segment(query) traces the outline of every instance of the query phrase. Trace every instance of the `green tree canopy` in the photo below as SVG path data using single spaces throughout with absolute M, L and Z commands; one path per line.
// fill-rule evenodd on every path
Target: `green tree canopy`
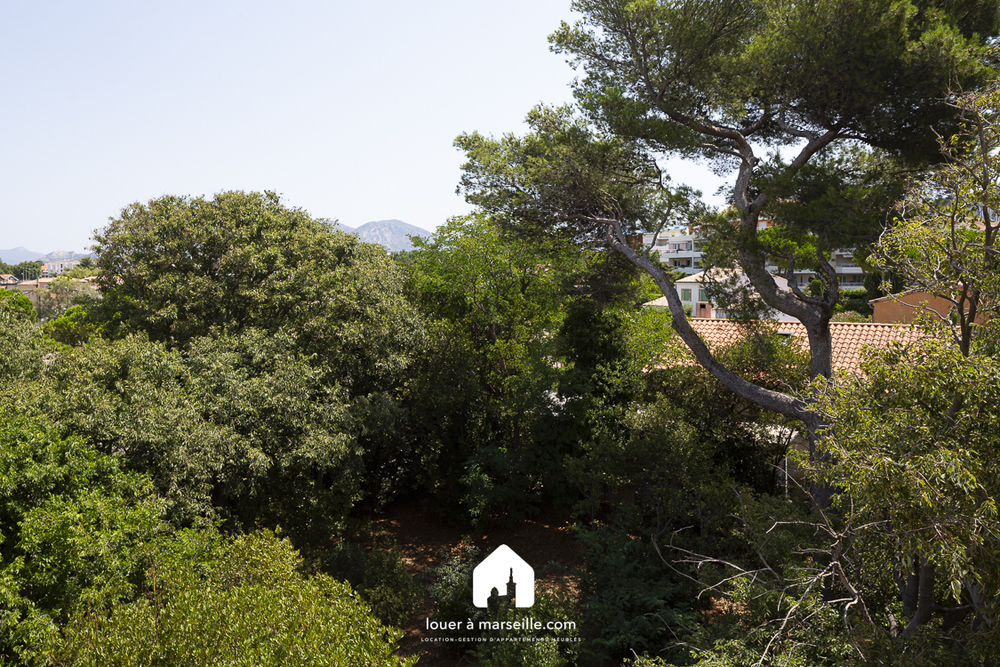
M 583 107 L 619 134 L 635 137 L 668 151 L 744 163 L 747 172 L 757 166 L 748 142 L 791 145 L 805 140 L 801 162 L 834 139 L 852 139 L 895 152 L 933 158 L 937 148 L 932 129 L 953 122 L 954 114 L 942 97 L 949 90 L 970 88 L 985 81 L 985 40 L 1000 28 L 996 2 L 982 0 L 972 3 L 878 0 L 826 0 L 802 4 L 787 0 L 690 0 L 679 2 L 612 0 L 577 0 L 572 7 L 584 17 L 572 26 L 565 24 L 550 38 L 554 49 L 567 54 L 586 71 L 576 90 Z
M 118 665 L 130 667 L 151 667 L 164 664 L 192 664 L 223 667 L 252 664 L 277 667 L 325 664 L 385 667 L 412 665 L 415 659 L 402 659 L 393 655 L 401 632 L 383 626 L 346 584 L 322 575 L 307 577 L 301 573 L 302 559 L 288 541 L 264 531 L 226 541 L 208 533 L 189 531 L 153 550 L 142 596 L 104 608 L 84 608 L 71 619 L 61 638 L 48 642 L 45 653 L 54 664 L 79 666 Z
M 346 393 L 323 382 L 323 372 L 312 367 L 290 337 L 253 330 L 242 334 L 192 339 L 184 353 L 136 334 L 114 341 L 98 338 L 79 348 L 66 349 L 37 383 L 22 390 L 26 401 L 36 401 L 67 434 L 84 434 L 99 451 L 116 456 L 126 468 L 149 474 L 165 502 L 166 517 L 177 526 L 206 525 L 222 521 L 225 528 L 240 532 L 258 526 L 283 526 L 301 547 L 329 539 L 358 496 L 362 466 L 356 438 L 357 427 L 348 411 Z
M 32 322 L 37 319 L 37 314 L 30 300 L 18 291 L 6 290 L 0 290 L 0 312 Z
M 55 428 L 40 416 L 6 401 L 0 408 L 0 660 L 27 664 L 57 623 L 64 623 L 80 601 L 102 604 L 134 595 L 142 567 L 142 546 L 159 532 L 162 502 L 154 496 L 148 477 L 123 471 L 115 457 L 100 453 L 79 437 L 61 438 Z
M 315 220 L 303 211 L 285 206 L 274 193 L 223 192 L 211 199 L 168 196 L 128 207 L 94 236 L 103 299 L 94 316 L 106 322 L 105 332 L 144 330 L 151 339 L 182 347 L 195 337 L 224 332 L 237 334 L 254 328 L 273 334 L 285 328 L 305 352 L 319 354 L 328 369 L 336 369 L 336 380 L 362 394 L 388 386 L 401 378 L 421 328 L 402 295 L 402 275 L 381 247 L 359 242 L 356 237 L 333 230 L 328 223 Z
M 848 534 L 857 539 L 885 543 L 894 560 L 908 636 L 941 612 L 948 631 L 966 616 L 973 616 L 975 627 L 994 617 L 997 594 L 997 475 L 994 465 L 998 448 L 995 401 L 997 371 L 996 306 L 1000 297 L 996 257 L 998 222 L 994 217 L 997 204 L 996 146 L 1000 143 L 996 114 L 1000 91 L 996 88 L 952 100 L 964 119 L 962 132 L 941 140 L 945 163 L 911 187 L 903 215 L 883 235 L 870 261 L 881 269 L 901 275 L 911 286 L 951 303 L 950 313 L 925 312 L 923 324 L 929 338 L 918 345 L 871 354 L 865 366 L 866 376 L 830 386 L 818 402 L 834 427 L 827 430 L 822 446 L 832 454 L 811 466 L 814 477 L 844 490 L 840 503 L 854 502 L 860 525 Z M 942 604 L 944 583 L 957 604 L 951 610 Z
M 718 362 L 688 323 L 670 277 L 628 240 L 629 233 L 658 230 L 678 208 L 670 205 L 681 192 L 666 188 L 656 160 L 669 154 L 710 159 L 721 171 L 737 170 L 732 192 L 736 261 L 764 303 L 803 322 L 809 339 L 812 377 L 832 374 L 832 346 L 829 324 L 839 298 L 835 279 L 830 279 L 827 293 L 817 296 L 780 289 L 766 268 L 767 256 L 791 249 L 790 260 L 801 259 L 797 246 L 810 245 L 803 231 L 822 232 L 811 258 L 825 276 L 836 276 L 823 247 L 850 234 L 891 187 L 869 188 L 878 179 L 899 183 L 897 168 L 885 169 L 888 160 L 920 166 L 936 155 L 936 134 L 957 127 L 957 111 L 945 99 L 950 92 L 981 86 L 989 77 L 987 40 L 1000 28 L 997 2 L 951 3 L 880 0 L 824 0 L 813 4 L 784 0 L 580 0 L 572 5 L 583 17 L 575 25 L 564 24 L 551 38 L 552 46 L 585 71 L 575 90 L 587 123 L 563 113 L 531 113 L 529 136 L 495 141 L 467 134 L 457 140 L 469 157 L 462 183 L 469 200 L 532 234 L 540 227 L 573 235 L 603 235 L 603 242 L 654 277 L 668 301 L 676 329 L 702 365 L 740 396 L 787 416 L 804 418 L 813 433 L 820 420 L 804 400 L 745 381 Z M 838 147 L 865 146 L 870 155 L 845 170 L 832 159 Z M 775 220 L 788 224 L 790 233 L 759 242 L 758 222 L 773 211 Z M 832 220 L 816 211 L 837 211 Z M 766 163 L 760 151 L 775 153 Z
M 469 474 L 464 483 L 484 486 L 466 494 L 469 501 L 477 504 L 496 490 L 493 481 L 517 475 L 526 486 L 540 487 L 527 479 L 536 479 L 541 471 L 527 463 L 534 454 L 531 425 L 545 408 L 545 393 L 552 385 L 549 355 L 553 352 L 552 333 L 558 328 L 569 277 L 585 264 L 578 254 L 561 245 L 507 236 L 495 222 L 481 215 L 450 219 L 430 240 L 420 241 L 408 260 L 411 294 L 433 325 L 433 340 L 406 391 L 415 430 L 427 449 L 422 461 L 429 486 L 437 486 L 444 497 L 456 492 L 457 486 L 446 480 L 463 477 L 469 469 L 482 470 L 482 475 Z M 528 498 L 523 485 L 502 502 L 522 503 Z M 469 458 L 481 454 L 490 460 L 471 463 Z
M 958 346 L 929 339 L 910 349 L 895 349 L 870 355 L 864 366 L 866 377 L 846 380 L 820 398 L 820 407 L 836 427 L 825 434 L 822 447 L 831 455 L 811 466 L 814 477 L 843 490 L 837 501 L 850 523 L 844 534 L 864 549 L 866 544 L 890 553 L 908 620 L 907 633 L 929 622 L 934 614 L 952 612 L 944 617 L 946 631 L 964 617 L 994 618 L 1000 568 L 1000 525 L 997 515 L 1000 444 L 996 410 L 999 370 L 996 358 L 963 356 Z M 858 595 L 883 596 L 885 591 L 861 590 Z M 953 411 L 956 396 L 962 396 L 962 409 Z M 864 582 L 865 573 L 853 573 Z

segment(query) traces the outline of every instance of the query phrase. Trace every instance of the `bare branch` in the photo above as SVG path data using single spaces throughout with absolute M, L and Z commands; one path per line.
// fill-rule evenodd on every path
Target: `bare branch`
M 793 126 L 786 121 L 786 113 L 787 107 L 782 105 L 778 115 L 775 120 L 779 127 L 785 132 L 790 135 L 806 139 L 810 141 L 815 140 L 816 136 L 814 132 L 807 131 Z

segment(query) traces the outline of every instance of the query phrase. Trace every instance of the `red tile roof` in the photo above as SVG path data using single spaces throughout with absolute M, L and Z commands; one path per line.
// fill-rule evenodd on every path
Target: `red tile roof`
M 830 322 L 832 341 L 832 365 L 834 370 L 845 370 L 851 373 L 860 373 L 861 349 L 870 345 L 880 348 L 885 347 L 891 342 L 907 343 L 923 338 L 922 333 L 912 327 L 885 323 L 859 322 Z M 733 344 L 743 336 L 737 322 L 732 320 L 695 318 L 690 320 L 691 325 L 711 349 Z M 801 345 L 804 350 L 808 350 L 807 336 L 804 325 L 798 322 L 773 322 L 774 329 L 780 334 L 788 334 Z

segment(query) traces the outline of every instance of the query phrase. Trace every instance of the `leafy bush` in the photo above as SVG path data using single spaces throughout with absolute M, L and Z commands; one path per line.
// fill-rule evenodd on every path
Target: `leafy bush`
M 0 289 L 0 312 L 4 312 L 27 321 L 34 322 L 37 318 L 37 313 L 29 299 L 21 293 L 13 290 Z
M 868 316 L 873 312 L 872 308 L 868 302 L 870 298 L 866 288 L 862 287 L 860 288 L 844 290 L 840 292 L 840 303 L 843 307 L 845 312 L 855 312 L 863 316 Z
M 872 321 L 871 315 L 865 315 L 853 310 L 844 310 L 834 315 L 831 319 L 831 321 L 838 322 L 868 322 Z
M 342 540 L 324 552 L 312 552 L 319 557 L 313 563 L 325 573 L 350 584 L 370 606 L 374 615 L 385 624 L 400 627 L 415 614 L 424 597 L 424 590 L 407 571 L 395 544 L 384 539 L 378 539 L 368 553 L 359 545 Z
M 465 474 L 460 481 L 466 489 L 460 501 L 473 525 L 509 525 L 537 513 L 538 504 L 541 500 L 541 485 L 532 453 L 523 448 L 514 448 L 502 446 L 485 445 L 469 458 Z
M 50 338 L 59 343 L 76 347 L 80 346 L 87 342 L 97 331 L 97 326 L 87 320 L 87 311 L 85 305 L 78 304 L 70 307 L 58 317 L 50 320 L 44 324 L 44 332 Z
M 149 474 L 167 503 L 168 519 L 179 528 L 221 522 L 233 532 L 281 525 L 300 547 L 329 542 L 359 494 L 360 455 L 341 392 L 322 385 L 319 375 L 288 337 L 255 330 L 238 335 L 194 339 L 183 353 L 147 339 L 142 333 L 112 341 L 100 337 L 81 347 L 65 350 L 44 377 L 52 383 L 39 397 L 40 407 L 67 433 L 85 434 L 98 450 L 117 455 L 126 468 Z
M 368 607 L 355 596 L 348 585 L 323 575 L 305 578 L 299 571 L 301 559 L 289 542 L 266 531 L 223 542 L 211 534 L 188 532 L 184 538 L 161 549 L 149 570 L 145 594 L 136 601 L 113 604 L 108 612 L 98 606 L 74 615 L 59 641 L 51 641 L 46 648 L 47 657 L 59 665 L 137 667 L 159 665 L 197 665 L 201 667 L 246 665 L 286 667 L 323 664 L 381 666 L 414 664 L 416 658 L 403 660 L 393 656 L 400 631 L 388 629 L 371 616 Z
M 582 633 L 587 641 L 580 650 L 585 663 L 595 665 L 618 664 L 633 652 L 660 652 L 670 645 L 676 644 L 678 629 L 692 624 L 694 616 L 690 603 L 693 597 L 690 586 L 664 565 L 650 543 L 606 527 L 580 533 L 586 547 L 586 566 L 581 575 L 583 622 Z
M 429 570 L 433 579 L 430 590 L 434 606 L 434 619 L 440 621 L 465 621 L 470 618 L 476 621 L 484 611 L 472 605 L 472 576 L 473 570 L 480 560 L 480 553 L 477 547 L 467 544 L 457 555 L 444 558 L 441 564 Z
M 81 601 L 99 605 L 134 595 L 142 573 L 144 544 L 161 530 L 159 519 L 163 504 L 154 497 L 148 478 L 120 470 L 117 459 L 100 453 L 80 438 L 62 439 L 42 418 L 18 413 L 7 403 L 0 407 L 0 664 L 28 662 L 43 642 Z
M 363 581 L 357 588 L 362 597 L 372 608 L 372 613 L 386 625 L 401 626 L 415 614 L 423 600 L 424 593 L 422 588 L 406 570 L 399 552 L 394 545 L 387 543 L 377 543 L 373 549 L 367 554 Z
M 19 380 L 10 386 L 10 390 L 15 390 L 24 386 L 24 382 L 37 377 L 44 368 L 43 362 L 44 344 L 39 328 L 22 311 L 7 308 L 0 302 L 0 376 L 0 380 Z

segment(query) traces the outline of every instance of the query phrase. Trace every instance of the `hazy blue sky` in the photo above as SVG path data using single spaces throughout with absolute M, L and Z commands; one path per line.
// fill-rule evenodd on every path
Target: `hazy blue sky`
M 573 21 L 568 0 L 463 0 L 336 2 L 289 0 L 280 3 L 250 0 L 90 1 L 9 0 L 0 4 L 0 124 L 4 128 L 0 164 L 0 248 L 23 246 L 36 251 L 80 250 L 90 245 L 91 233 L 128 204 L 165 195 L 208 195 L 227 189 L 278 191 L 285 203 L 354 226 L 376 219 L 397 218 L 429 230 L 468 208 L 455 191 L 462 157 L 451 143 L 460 132 L 476 130 L 488 135 L 523 131 L 523 116 L 535 103 L 569 103 L 574 73 L 561 57 L 548 51 L 547 35 L 563 20 Z M 675 180 L 713 190 L 702 168 L 688 172 L 674 171 Z

